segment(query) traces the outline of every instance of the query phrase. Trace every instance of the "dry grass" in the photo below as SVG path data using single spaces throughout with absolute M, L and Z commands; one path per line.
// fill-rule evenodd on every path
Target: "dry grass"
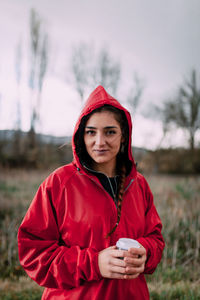
M 16 206 L 20 205 L 27 206 L 30 202 L 39 185 L 45 178 L 49 173 L 49 171 L 39 170 L 29 170 L 21 169 L 23 170 L 13 169 L 0 169 L 0 208 L 8 208 L 12 206 L 18 207 Z
M 18 292 L 22 290 L 32 289 L 36 290 L 43 291 L 43 287 L 41 287 L 36 283 L 28 277 L 26 276 L 22 276 L 18 278 L 20 279 L 14 281 L 9 279 L 0 280 L 0 290 L 6 290 Z
M 163 228 L 166 244 L 163 260 L 162 259 L 163 266 L 167 266 L 169 263 L 169 256 L 166 252 L 171 253 L 171 267 L 175 268 L 178 262 L 185 266 L 192 264 L 199 264 L 200 246 L 200 177 L 196 176 L 191 177 L 163 176 L 157 176 L 155 177 L 149 178 L 155 198 L 155 202 L 163 223 Z M 180 256 L 181 249 L 182 251 Z

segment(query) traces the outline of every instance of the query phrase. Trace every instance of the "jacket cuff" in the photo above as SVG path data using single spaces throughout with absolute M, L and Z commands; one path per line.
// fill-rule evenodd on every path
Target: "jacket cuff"
M 102 276 L 100 272 L 99 267 L 98 260 L 99 252 L 95 252 L 94 256 L 93 257 L 92 262 L 94 270 L 94 272 L 96 275 L 96 276 L 95 280 L 99 280 L 102 279 Z

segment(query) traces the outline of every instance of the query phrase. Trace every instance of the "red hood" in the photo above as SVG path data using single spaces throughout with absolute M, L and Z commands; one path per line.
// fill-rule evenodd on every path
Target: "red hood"
M 90 95 L 85 104 L 83 108 L 76 124 L 75 127 L 73 135 L 72 143 L 72 147 L 74 159 L 77 166 L 80 166 L 80 162 L 77 153 L 76 154 L 75 143 L 74 138 L 83 117 L 87 115 L 92 111 L 106 104 L 109 105 L 113 106 L 125 112 L 129 128 L 129 138 L 128 153 L 128 157 L 134 166 L 135 165 L 134 160 L 132 153 L 131 145 L 132 127 L 132 123 L 130 114 L 117 100 L 107 93 L 107 91 L 102 87 L 104 86 L 98 86 Z

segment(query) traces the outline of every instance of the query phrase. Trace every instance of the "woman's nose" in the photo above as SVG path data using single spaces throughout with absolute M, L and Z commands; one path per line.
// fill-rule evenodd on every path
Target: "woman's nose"
M 102 133 L 98 133 L 96 136 L 96 138 L 95 142 L 97 146 L 100 146 L 105 144 L 105 137 Z

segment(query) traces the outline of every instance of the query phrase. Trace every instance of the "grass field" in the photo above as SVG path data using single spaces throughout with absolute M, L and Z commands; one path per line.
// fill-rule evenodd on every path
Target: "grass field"
M 200 299 L 200 192 L 200 177 L 182 176 L 153 175 L 146 177 L 154 194 L 155 203 L 163 223 L 163 233 L 166 244 L 162 260 L 155 273 L 151 276 L 147 276 L 147 280 L 151 295 L 151 299 L 183 299 L 187 300 Z M 16 239 L 18 227 L 41 181 L 48 175 L 50 171 L 16 170 L 10 170 L 0 169 L 0 299 L 5 300 L 35 300 L 41 298 L 42 288 L 37 285 L 27 277 L 18 262 L 17 245 Z

